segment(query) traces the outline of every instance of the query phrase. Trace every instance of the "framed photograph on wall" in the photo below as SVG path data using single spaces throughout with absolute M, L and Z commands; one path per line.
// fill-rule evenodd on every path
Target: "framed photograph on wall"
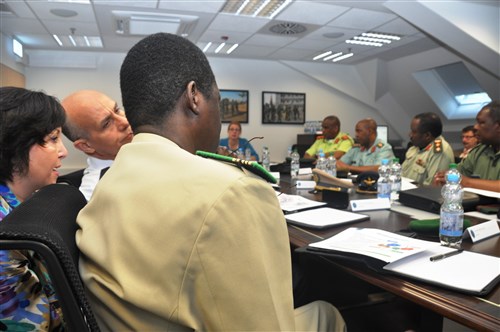
M 248 90 L 230 90 L 220 89 L 220 105 L 221 123 L 228 123 L 232 121 L 238 121 L 241 123 L 248 123 L 249 119 L 248 111 L 249 109 L 249 94 Z
M 262 91 L 262 124 L 304 124 L 305 120 L 305 111 L 306 97 L 305 93 L 275 92 Z

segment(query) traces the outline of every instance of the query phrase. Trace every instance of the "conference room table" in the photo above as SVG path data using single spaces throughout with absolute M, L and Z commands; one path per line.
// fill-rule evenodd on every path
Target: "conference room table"
M 320 260 L 326 264 L 332 264 L 346 272 L 366 282 L 414 303 L 423 308 L 423 312 L 427 313 L 425 320 L 426 327 L 421 330 L 441 330 L 444 317 L 478 331 L 500 331 L 500 283 L 485 296 L 475 296 L 451 290 L 403 277 L 378 272 L 360 264 L 353 264 L 348 260 L 338 259 L 326 256 L 319 256 Z M 317 242 L 335 235 L 350 227 L 375 228 L 393 232 L 398 232 L 408 230 L 408 226 L 412 218 L 408 215 L 386 209 L 359 212 L 370 216 L 369 220 L 335 226 L 320 230 L 288 224 L 288 229 L 291 247 L 300 251 L 310 243 Z M 500 256 L 500 237 L 496 236 L 473 244 L 470 239 L 464 239 L 461 246 L 463 249 L 489 255 Z M 282 174 L 279 181 L 279 191 L 288 194 L 299 195 L 317 201 L 322 201 L 322 192 L 313 193 L 309 190 L 295 188 L 295 181 L 288 176 Z M 358 194 L 353 189 L 349 199 L 377 198 L 375 195 Z M 468 216 L 473 225 L 483 222 L 488 220 Z M 439 241 L 436 237 L 417 236 L 420 240 Z

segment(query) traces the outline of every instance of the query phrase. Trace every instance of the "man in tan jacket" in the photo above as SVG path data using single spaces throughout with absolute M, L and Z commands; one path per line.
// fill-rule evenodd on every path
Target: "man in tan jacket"
M 194 330 L 261 331 L 297 330 L 342 331 L 346 328 L 342 317 L 334 307 L 325 302 L 314 302 L 294 310 L 293 305 L 290 250 L 286 223 L 273 189 L 261 178 L 233 164 L 200 157 L 195 154 L 198 150 L 216 152 L 220 133 L 219 94 L 216 82 L 208 62 L 202 51 L 186 39 L 170 34 L 159 33 L 145 38 L 129 51 L 121 68 L 120 77 L 123 102 L 127 117 L 135 135 L 133 141 L 121 148 L 111 168 L 98 184 L 91 200 L 78 216 L 77 243 L 81 251 L 80 270 L 94 309 L 103 330 L 118 331 L 190 331 Z

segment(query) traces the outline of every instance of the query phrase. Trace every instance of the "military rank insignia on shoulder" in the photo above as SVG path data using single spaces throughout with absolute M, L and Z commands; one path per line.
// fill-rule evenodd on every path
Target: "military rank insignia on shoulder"
M 320 135 L 316 137 L 316 140 L 323 140 L 324 138 L 324 136 L 322 135 Z
M 342 138 L 340 139 L 344 140 L 348 140 L 349 139 L 348 135 L 344 135 L 340 137 Z
M 384 145 L 384 143 L 382 142 L 380 142 L 376 145 L 378 148 L 382 148 Z
M 271 174 L 256 161 L 249 161 L 236 158 L 198 150 L 196 151 L 196 155 L 209 159 L 212 159 L 232 164 L 236 166 L 244 168 L 252 173 L 257 175 L 265 180 L 274 184 L 277 183 L 276 178 Z
M 442 151 L 442 141 L 441 139 L 438 139 L 434 140 L 434 152 L 439 153 L 443 152 Z

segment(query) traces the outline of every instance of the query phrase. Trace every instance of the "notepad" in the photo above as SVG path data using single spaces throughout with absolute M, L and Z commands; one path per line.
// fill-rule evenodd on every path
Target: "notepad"
M 320 202 L 316 201 L 297 195 L 291 195 L 280 192 L 276 192 L 277 196 L 281 209 L 285 212 L 293 212 L 325 205 L 327 204 L 324 202 Z
M 334 226 L 347 223 L 369 220 L 369 216 L 361 214 L 325 207 L 319 208 L 285 215 L 287 222 L 302 226 L 321 229 L 322 228 Z
M 418 240 L 382 230 L 367 228 L 350 228 L 340 233 L 323 241 L 310 244 L 308 249 L 339 254 L 345 253 L 346 258 L 359 258 L 369 266 L 380 268 L 380 270 L 396 274 L 470 294 L 479 295 L 487 294 L 500 280 L 500 258 L 468 251 L 437 261 L 431 261 L 429 257 L 457 250 L 452 248 L 445 247 L 436 242 Z

